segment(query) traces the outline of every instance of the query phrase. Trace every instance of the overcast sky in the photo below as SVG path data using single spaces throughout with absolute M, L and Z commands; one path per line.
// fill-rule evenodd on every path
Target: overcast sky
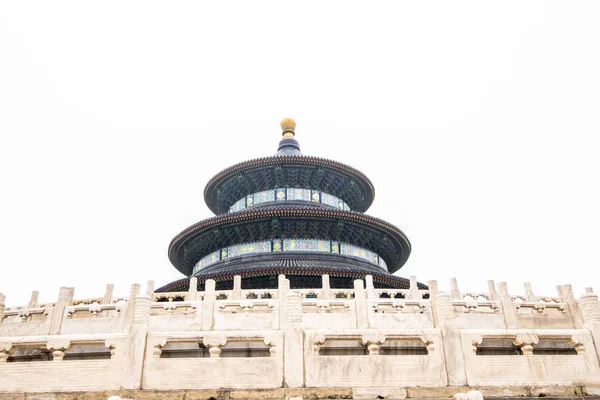
M 79 1 L 0 2 L 0 269 L 0 289 L 10 305 L 26 303 L 32 290 L 40 290 L 42 302 L 56 300 L 60 286 L 74 286 L 76 297 L 102 296 L 106 283 L 114 283 L 117 294 L 128 294 L 130 284 L 156 280 L 157 287 L 182 277 L 167 261 L 169 240 L 186 227 L 212 215 L 203 202 L 203 187 L 214 174 L 239 161 L 275 154 L 280 136 L 279 119 L 289 115 L 297 120 L 296 136 L 304 153 L 345 162 L 364 172 L 375 183 L 376 199 L 367 213 L 387 220 L 402 229 L 412 242 L 413 251 L 400 275 L 439 280 L 442 289 L 449 289 L 448 278 L 457 277 L 461 289 L 486 291 L 488 279 L 508 282 L 510 292 L 523 293 L 523 282 L 531 280 L 535 293 L 554 296 L 556 284 L 572 283 L 578 296 L 590 285 L 599 289 L 600 163 L 600 1 L 557 2 L 551 1 L 342 1 L 95 2 Z

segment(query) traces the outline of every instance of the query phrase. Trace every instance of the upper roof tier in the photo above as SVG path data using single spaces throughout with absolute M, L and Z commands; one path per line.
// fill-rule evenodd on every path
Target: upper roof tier
M 317 190 L 342 199 L 352 211 L 364 212 L 370 207 L 374 198 L 374 188 L 372 182 L 361 172 L 347 165 L 327 159 L 303 155 L 300 151 L 300 147 L 295 138 L 295 120 L 286 117 L 281 123 L 283 137 L 279 144 L 277 153 L 273 156 L 254 159 L 236 164 L 216 174 L 208 183 L 204 191 L 205 202 L 216 215 L 228 212 L 231 206 L 248 195 L 276 188 L 300 188 Z

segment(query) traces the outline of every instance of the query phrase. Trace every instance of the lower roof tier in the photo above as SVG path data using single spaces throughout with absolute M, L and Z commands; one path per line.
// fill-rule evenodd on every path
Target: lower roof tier
M 207 219 L 189 227 L 174 238 L 169 247 L 169 259 L 174 266 L 185 275 L 190 276 L 199 261 L 218 250 L 240 244 L 275 239 L 309 239 L 326 240 L 347 243 L 375 253 L 385 262 L 390 273 L 397 271 L 408 259 L 411 247 L 407 237 L 397 227 L 384 221 L 358 212 L 330 209 L 324 209 L 298 205 L 287 205 L 272 208 L 248 209 Z
M 349 257 L 357 258 L 371 263 L 378 266 L 388 272 L 387 266 L 383 258 L 373 252 L 347 243 L 327 240 L 309 239 L 271 239 L 257 242 L 253 242 L 235 245 L 220 249 L 202 258 L 195 266 L 193 270 L 194 275 L 203 269 L 221 261 L 229 260 L 239 257 L 246 257 L 250 255 L 274 253 L 276 255 L 282 253 L 296 253 L 300 258 L 304 254 L 308 253 L 329 254 L 340 254 Z

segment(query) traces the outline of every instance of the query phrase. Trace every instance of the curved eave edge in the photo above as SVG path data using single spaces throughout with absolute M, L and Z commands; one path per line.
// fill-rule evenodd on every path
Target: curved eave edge
M 221 212 L 209 194 L 213 192 L 215 186 L 221 181 L 228 179 L 233 175 L 258 167 L 265 167 L 280 164 L 302 164 L 328 167 L 337 172 L 351 175 L 357 178 L 366 184 L 367 195 L 368 199 L 363 206 L 356 211 L 365 211 L 369 208 L 373 201 L 375 196 L 375 189 L 370 179 L 360 171 L 348 165 L 335 161 L 323 158 L 301 155 L 296 156 L 278 156 L 264 157 L 253 159 L 236 164 L 223 170 L 211 178 L 204 189 L 204 198 L 205 202 L 211 211 L 218 215 Z
M 250 221 L 254 221 L 276 217 L 300 217 L 326 219 L 339 219 L 358 224 L 363 224 L 376 229 L 380 229 L 389 234 L 400 237 L 406 245 L 406 249 L 401 242 L 402 251 L 400 255 L 400 259 L 394 264 L 399 266 L 394 269 L 390 269 L 390 274 L 398 271 L 405 263 L 410 255 L 412 246 L 406 235 L 398 228 L 393 225 L 375 217 L 371 217 L 361 213 L 351 211 L 333 210 L 298 209 L 287 209 L 283 208 L 263 209 L 256 210 L 245 210 L 238 212 L 217 216 L 197 223 L 185 229 L 176 236 L 174 238 L 169 245 L 168 254 L 169 259 L 173 266 L 181 272 L 187 275 L 191 274 L 191 269 L 182 267 L 179 263 L 178 255 L 180 247 L 189 239 L 204 231 L 228 224 Z M 386 260 L 388 267 L 392 267 L 392 262 Z

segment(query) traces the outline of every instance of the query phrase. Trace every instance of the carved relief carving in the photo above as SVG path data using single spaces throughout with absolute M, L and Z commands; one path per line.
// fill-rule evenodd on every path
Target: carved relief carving
M 108 338 L 110 339 L 106 339 L 104 344 L 106 348 L 110 350 L 111 355 L 111 359 L 113 359 L 115 358 L 116 350 L 116 342 L 112 339 Z
M 219 304 L 218 307 L 219 312 L 225 312 L 234 314 L 243 312 L 264 313 L 268 313 L 273 312 L 274 308 L 274 303 L 271 301 L 262 301 L 242 300 L 238 302 L 232 302 Z
M 170 302 L 165 302 L 163 305 L 163 309 L 165 310 L 167 314 L 173 314 L 174 310 L 177 308 L 177 304 L 178 303 L 169 301 Z
M 475 336 L 471 341 L 472 348 L 473 354 L 476 354 L 478 346 L 482 344 L 482 337 L 480 336 Z
M 23 322 L 29 321 L 28 320 L 31 314 L 29 309 L 19 309 L 18 312 L 18 316 L 20 317 L 20 321 Z
M 598 296 L 592 293 L 587 293 L 578 300 L 580 305 L 583 312 L 585 322 L 600 322 L 600 303 L 598 300 Z
M 424 335 L 419 338 L 420 342 L 425 345 L 428 352 L 429 355 L 435 351 L 435 347 L 434 343 L 433 338 L 428 335 Z
M 575 346 L 575 349 L 578 355 L 584 355 L 586 350 L 585 346 L 584 335 L 580 334 L 574 334 L 570 339 L 568 343 L 571 345 Z
M 539 302 L 535 304 L 533 308 L 539 313 L 541 314 L 544 313 L 544 312 L 546 308 L 546 303 L 542 302 Z
M 314 356 L 315 355 L 319 355 L 320 346 L 324 344 L 326 340 L 325 336 L 322 334 L 318 334 L 313 337 L 313 343 L 312 348 Z
M 295 323 L 302 322 L 302 297 L 299 293 L 295 292 L 290 292 L 285 296 L 286 302 L 286 320 L 290 323 Z
M 437 313 L 438 319 L 441 321 L 446 321 L 451 320 L 455 318 L 453 305 L 452 304 L 452 297 L 450 293 L 439 293 L 436 295 Z
M 148 296 L 136 296 L 134 302 L 134 311 L 133 324 L 147 324 L 149 320 L 150 316 L 151 306 L 151 298 Z
M 95 303 L 89 305 L 89 311 L 92 317 L 98 317 L 98 316 L 102 309 L 102 306 L 99 304 Z
M 466 313 L 470 312 L 474 312 L 477 310 L 478 306 L 479 305 L 477 301 L 470 300 L 465 302 L 465 311 Z
M 154 345 L 153 350 L 153 354 L 154 358 L 160 358 L 160 357 L 162 353 L 162 349 L 166 346 L 167 342 L 167 340 L 168 339 L 164 338 Z
M 265 345 L 269 346 L 269 352 L 271 357 L 276 356 L 277 352 L 277 349 L 275 344 L 276 342 L 274 337 L 267 337 L 269 336 L 265 337 L 263 342 L 264 342 Z
M 412 306 L 413 313 L 417 314 L 421 314 L 425 312 L 426 308 L 425 304 L 420 303 Z
M 10 352 L 12 348 L 12 343 L 8 342 L 0 342 L 0 363 L 2 362 L 6 362 L 9 356 Z
M 375 304 L 372 304 L 372 308 L 375 313 L 402 313 L 403 307 L 404 309 L 405 304 L 401 302 L 379 302 Z

